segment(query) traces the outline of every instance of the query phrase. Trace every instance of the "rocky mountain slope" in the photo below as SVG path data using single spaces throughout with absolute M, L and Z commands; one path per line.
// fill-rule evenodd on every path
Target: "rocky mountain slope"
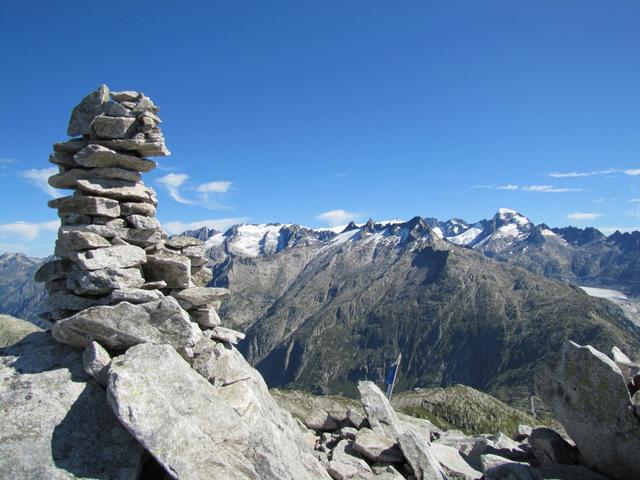
M 44 287 L 34 281 L 35 273 L 44 259 L 34 258 L 18 253 L 5 253 L 0 256 L 0 312 L 26 319 L 39 326 L 47 326 L 37 315 L 44 310 L 44 303 L 46 299 L 46 293 Z
M 640 344 L 640 330 L 609 302 L 590 297 L 580 290 L 530 273 L 444 241 L 434 234 L 420 217 L 403 224 L 367 225 L 336 235 L 328 242 L 313 242 L 303 248 L 288 248 L 273 255 L 229 258 L 217 268 L 218 281 L 229 285 L 234 298 L 222 312 L 223 318 L 234 319 L 248 332 L 241 349 L 272 386 L 289 386 L 320 392 L 339 392 L 350 394 L 354 380 L 365 378 L 381 379 L 383 367 L 400 353 L 404 354 L 399 390 L 420 386 L 461 383 L 494 393 L 504 399 L 527 399 L 535 370 L 568 338 L 606 348 L 615 343 L 636 352 Z

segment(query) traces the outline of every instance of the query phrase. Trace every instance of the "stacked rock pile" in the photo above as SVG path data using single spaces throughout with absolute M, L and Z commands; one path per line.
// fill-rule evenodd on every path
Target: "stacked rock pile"
M 59 341 L 77 346 L 85 346 L 92 340 L 101 340 L 107 348 L 122 349 L 152 339 L 160 343 L 170 343 L 179 351 L 187 355 L 203 333 L 193 323 L 204 329 L 207 337 L 235 343 L 244 335 L 222 327 L 217 312 L 221 300 L 228 292 L 224 289 L 204 287 L 212 279 L 201 240 L 183 237 L 168 239 L 156 217 L 157 198 L 154 190 L 143 183 L 140 175 L 156 167 L 156 162 L 144 157 L 170 155 L 159 127 L 158 107 L 145 95 L 134 91 L 112 92 L 104 85 L 84 98 L 73 110 L 68 128 L 68 135 L 78 137 L 55 145 L 50 161 L 59 166 L 59 172 L 48 179 L 51 187 L 74 190 L 73 195 L 51 200 L 49 206 L 57 209 L 61 222 L 55 249 L 55 259 L 43 265 L 36 274 L 36 281 L 44 282 L 49 295 L 49 310 L 43 317 L 56 323 L 52 332 Z M 121 326 L 130 323 L 130 331 L 124 332 Z M 158 328 L 144 327 L 144 320 Z

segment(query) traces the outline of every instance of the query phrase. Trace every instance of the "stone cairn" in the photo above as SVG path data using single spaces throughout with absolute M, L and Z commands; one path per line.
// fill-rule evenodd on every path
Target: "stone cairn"
M 151 171 L 158 164 L 144 157 L 170 155 L 159 127 L 158 107 L 144 94 L 132 91 L 111 92 L 103 85 L 74 108 L 68 127 L 68 136 L 77 137 L 55 145 L 49 161 L 59 166 L 59 173 L 49 177 L 51 187 L 74 190 L 73 195 L 51 200 L 49 206 L 57 209 L 61 222 L 55 247 L 55 259 L 43 265 L 36 274 L 36 281 L 44 282 L 49 295 L 49 310 L 42 317 L 54 322 L 53 335 L 60 342 L 84 348 L 93 339 L 111 349 L 124 349 L 143 341 L 172 344 L 179 352 L 187 356 L 203 334 L 209 338 L 236 343 L 244 335 L 221 327 L 217 309 L 228 291 L 220 288 L 205 288 L 213 276 L 204 257 L 204 246 L 200 240 L 186 237 L 168 239 L 156 217 L 157 198 L 154 190 L 143 183 L 141 173 Z

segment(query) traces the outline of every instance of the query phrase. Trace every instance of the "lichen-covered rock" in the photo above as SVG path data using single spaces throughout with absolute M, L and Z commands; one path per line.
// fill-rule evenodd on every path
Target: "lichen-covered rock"
M 112 199 L 93 196 L 68 196 L 50 200 L 48 203 L 49 208 L 57 208 L 60 214 L 72 213 L 77 214 L 82 214 L 90 216 L 103 216 L 112 218 L 116 218 L 120 216 L 120 209 L 118 201 Z
M 402 453 L 397 446 L 396 441 L 367 428 L 362 428 L 357 434 L 353 445 L 353 449 L 364 457 L 373 462 L 393 463 L 398 462 L 402 462 L 404 457 Z
M 144 453 L 139 445 L 123 427 L 107 405 L 104 390 L 83 371 L 81 352 L 56 343 L 47 332 L 30 334 L 14 345 L 0 350 L 0 471 L 0 478 L 7 479 L 87 479 L 106 478 L 122 480 L 137 479 Z
M 358 385 L 361 401 L 367 416 L 371 429 L 389 438 L 396 439 L 401 432 L 398 418 L 393 408 L 386 397 L 378 387 L 372 381 L 360 381 Z
M 202 338 L 202 334 L 195 324 L 190 321 L 187 313 L 170 296 L 160 300 L 140 305 L 123 302 L 113 306 L 99 306 L 86 309 L 68 318 L 56 322 L 52 331 L 54 338 L 60 342 L 81 348 L 85 347 L 94 339 L 109 349 L 125 349 L 141 343 L 169 344 L 182 353 L 188 351 Z
M 408 431 L 399 435 L 398 440 L 399 446 L 407 461 L 413 470 L 417 480 L 447 480 L 447 477 L 431 449 L 429 443 L 412 431 Z
M 276 406 L 261 378 L 246 362 L 237 364 L 235 368 L 245 371 L 251 378 L 216 388 L 196 372 L 170 346 L 143 344 L 132 348 L 112 362 L 108 387 L 108 400 L 120 420 L 135 437 L 174 478 L 243 479 L 328 479 L 326 472 L 311 453 L 293 419 Z M 247 404 L 243 408 L 235 403 Z
M 226 298 L 229 294 L 229 290 L 224 288 L 206 287 L 191 287 L 172 294 L 184 308 L 188 310 L 203 307 L 221 299 Z
M 112 246 L 108 243 L 109 247 L 91 250 L 84 252 L 78 252 L 70 255 L 70 259 L 83 270 L 88 271 L 104 269 L 109 267 L 114 268 L 128 268 L 137 266 L 146 262 L 146 253 L 142 248 L 131 245 L 118 245 Z
M 172 255 L 155 254 L 153 255 L 147 255 L 147 263 L 143 265 L 145 277 L 148 281 L 157 281 L 162 280 L 166 282 L 168 288 L 187 288 L 191 285 L 190 274 L 191 264 L 189 258 Z
M 615 479 L 640 478 L 640 464 L 637 460 L 637 454 L 640 450 L 640 419 L 633 412 L 630 394 L 621 371 L 615 363 L 602 353 L 590 346 L 581 346 L 573 342 L 566 342 L 555 362 L 537 378 L 536 387 L 540 396 L 564 427 L 569 435 L 575 442 L 586 465 L 591 468 Z
M 108 353 L 98 342 L 92 341 L 85 349 L 82 357 L 83 363 L 83 367 L 86 373 L 90 375 L 102 386 L 106 386 L 108 378 L 108 371 L 111 359 Z
M 153 169 L 157 166 L 156 162 L 151 160 L 133 155 L 119 153 L 114 150 L 98 144 L 89 144 L 73 155 L 73 159 L 77 165 L 87 168 L 96 167 L 100 168 L 109 167 L 113 167 L 142 172 L 147 172 Z
M 96 295 L 105 294 L 118 289 L 139 288 L 146 282 L 138 268 L 129 268 L 121 269 L 109 267 L 99 270 L 88 271 L 76 270 L 72 270 L 68 275 L 65 281 L 66 288 L 78 294 L 83 294 Z
M 95 117 L 101 114 L 103 110 L 103 106 L 109 101 L 109 90 L 106 85 L 102 85 L 96 90 L 88 95 L 73 109 L 67 131 L 67 135 L 71 136 L 88 135 L 91 131 L 91 123 Z

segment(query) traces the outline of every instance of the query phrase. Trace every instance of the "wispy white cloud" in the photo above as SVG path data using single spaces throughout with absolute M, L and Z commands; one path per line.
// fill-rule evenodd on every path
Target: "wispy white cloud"
M 568 213 L 567 217 L 572 220 L 576 221 L 589 220 L 593 220 L 598 218 L 602 216 L 602 214 L 598 213 L 597 213 L 576 212 L 569 214 Z
M 617 231 L 619 231 L 623 233 L 628 233 L 636 231 L 640 231 L 640 226 L 631 227 L 609 226 L 607 227 L 597 227 L 602 233 L 606 235 L 610 235 L 616 232 Z
M 316 218 L 324 222 L 330 226 L 338 226 L 340 225 L 356 219 L 362 216 L 362 214 L 358 212 L 352 212 L 342 209 L 338 209 L 334 210 L 328 211 L 317 215 Z
M 157 182 L 165 186 L 167 189 L 171 197 L 176 201 L 180 203 L 187 204 L 194 204 L 195 202 L 191 200 L 185 198 L 180 194 L 179 189 L 189 177 L 189 175 L 180 173 L 170 173 L 158 179 Z
M 166 232 L 170 234 L 178 234 L 188 230 L 194 230 L 206 226 L 206 227 L 220 231 L 224 231 L 235 224 L 246 223 L 249 219 L 245 217 L 237 217 L 235 218 L 205 219 L 191 222 L 175 221 L 163 222 L 162 225 Z
M 60 222 L 59 220 L 52 220 L 54 221 L 36 223 L 21 221 L 11 222 L 13 223 L 0 224 L 0 238 L 5 239 L 24 241 L 32 241 L 36 239 L 42 231 L 55 231 L 59 228 Z
M 334 177 L 338 178 L 347 177 L 348 175 L 348 173 L 344 172 L 341 172 L 333 174 Z
M 486 189 L 494 189 L 498 190 L 515 191 L 519 190 L 522 191 L 544 193 L 552 193 L 575 192 L 585 191 L 581 188 L 556 187 L 551 185 L 527 185 L 505 184 L 496 186 L 490 185 L 476 185 L 471 188 L 475 189 L 479 188 Z
M 211 209 L 224 209 L 228 208 L 224 206 L 221 201 L 221 196 L 231 188 L 233 182 L 227 181 L 215 181 L 201 184 L 195 190 L 200 193 L 202 198 L 202 206 Z
M 618 174 L 620 173 L 633 176 L 640 175 L 640 169 L 630 169 L 610 168 L 608 169 L 600 170 L 584 172 L 578 172 L 574 171 L 570 172 L 558 172 L 550 173 L 548 176 L 556 178 L 569 178 L 594 176 L 601 175 L 605 175 Z
M 40 169 L 31 169 L 18 172 L 19 176 L 28 180 L 31 184 L 35 186 L 45 193 L 53 198 L 63 197 L 64 193 L 50 186 L 48 182 L 49 177 L 58 173 L 58 167 L 50 167 L 52 168 Z
M 524 186 L 520 188 L 523 190 L 531 192 L 552 193 L 575 192 L 585 191 L 581 188 L 574 188 L 556 187 L 549 185 L 532 185 L 528 186 Z
M 640 202 L 640 198 L 634 198 L 627 201 L 629 203 L 636 203 Z
M 227 192 L 230 188 L 233 182 L 227 181 L 216 181 L 212 182 L 201 184 L 197 187 L 197 191 L 203 193 L 222 193 Z

